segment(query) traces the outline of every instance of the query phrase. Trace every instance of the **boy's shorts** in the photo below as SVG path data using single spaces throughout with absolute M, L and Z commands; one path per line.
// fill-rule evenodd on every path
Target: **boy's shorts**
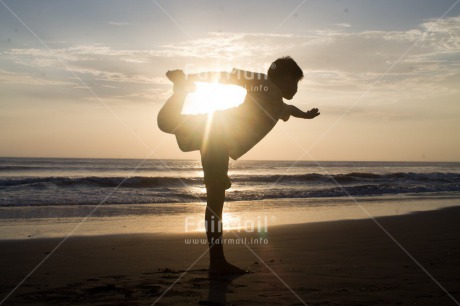
M 183 115 L 184 120 L 179 128 L 175 132 L 177 142 L 181 150 L 185 152 L 200 150 L 201 155 L 201 159 L 204 175 L 204 181 L 207 188 L 221 188 L 230 189 L 231 183 L 228 174 L 229 158 L 225 134 L 217 119 L 208 122 L 208 114 L 199 114 L 197 115 Z

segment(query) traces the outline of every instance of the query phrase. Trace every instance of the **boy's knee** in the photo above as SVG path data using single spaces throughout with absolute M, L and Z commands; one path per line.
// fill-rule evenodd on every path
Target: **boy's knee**
M 173 130 L 170 124 L 163 118 L 159 116 L 158 116 L 157 120 L 157 124 L 159 128 L 162 132 L 169 133 L 173 133 Z
M 169 115 L 165 114 L 165 112 L 160 111 L 157 118 L 157 124 L 160 130 L 166 133 L 174 134 L 175 129 L 176 131 L 177 125 L 177 120 L 175 120 Z

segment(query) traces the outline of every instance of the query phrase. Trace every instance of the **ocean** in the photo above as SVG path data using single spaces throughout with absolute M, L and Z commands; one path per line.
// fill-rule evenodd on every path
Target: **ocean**
M 86 159 L 56 158 L 0 158 L 0 239 L 22 239 L 52 237 L 63 237 L 67 235 L 106 235 L 118 233 L 138 233 L 181 232 L 190 230 L 189 224 L 195 224 L 194 230 L 203 231 L 202 221 L 206 202 L 206 193 L 200 161 L 194 160 Z M 416 162 L 352 162 L 272 161 L 241 161 L 230 161 L 229 175 L 233 185 L 226 193 L 226 203 L 224 207 L 224 228 L 238 228 L 244 223 L 257 223 L 264 222 L 273 225 L 365 218 L 393 215 L 460 205 L 460 163 Z
M 126 159 L 80 159 L 48 158 L 0 158 L 0 206 L 32 206 L 122 204 L 182 203 L 206 201 L 200 160 L 148 160 Z M 227 191 L 226 201 L 251 201 L 273 199 L 350 197 L 394 195 L 452 194 L 460 192 L 460 163 L 420 162 L 334 162 L 288 161 L 230 161 L 229 175 L 232 182 L 232 188 Z

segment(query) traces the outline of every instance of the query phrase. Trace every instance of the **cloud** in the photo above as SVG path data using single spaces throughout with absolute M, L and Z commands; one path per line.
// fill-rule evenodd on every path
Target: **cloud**
M 50 85 L 71 85 L 85 89 L 89 98 L 95 98 L 93 93 L 104 99 L 114 98 L 121 99 L 123 95 L 128 99 L 139 98 L 143 96 L 151 98 L 150 88 L 163 88 L 170 83 L 163 76 L 164 70 L 162 65 L 158 65 L 162 71 L 154 69 L 155 63 L 161 58 L 155 55 L 153 50 L 115 50 L 105 46 L 86 45 L 86 46 L 56 48 L 51 50 L 31 48 L 23 49 L 13 49 L 3 52 L 1 61 L 8 61 L 4 66 L 11 70 L 3 70 L 0 76 L 4 83 L 20 83 L 32 86 L 45 84 Z
M 333 25 L 340 28 L 350 28 L 351 26 L 350 24 L 346 23 L 338 23 L 336 24 Z
M 142 97 L 152 97 L 152 90 L 167 91 L 170 83 L 162 76 L 167 69 L 181 68 L 191 71 L 223 69 L 230 70 L 233 66 L 263 72 L 276 57 L 291 54 L 302 67 L 306 76 L 304 83 L 311 91 L 336 93 L 361 92 L 372 86 L 383 95 L 404 94 L 412 97 L 456 93 L 460 67 L 460 16 L 434 20 L 427 20 L 418 27 L 404 31 L 374 31 L 352 32 L 349 24 L 336 24 L 336 28 L 313 32 L 303 35 L 292 35 L 257 33 L 210 33 L 207 37 L 162 45 L 155 48 L 142 50 L 116 49 L 101 45 L 86 45 L 72 46 L 66 43 L 61 47 L 50 50 L 33 48 L 12 49 L 1 52 L 2 62 L 6 63 L 0 77 L 3 82 L 20 82 L 31 85 L 48 84 L 61 85 L 78 84 L 78 77 L 104 98 L 135 99 Z M 110 25 L 123 26 L 127 23 L 111 21 Z M 46 72 L 47 78 L 40 77 L 42 72 Z
M 127 26 L 131 24 L 127 22 L 119 22 L 113 21 L 109 21 L 108 24 L 115 26 Z
M 65 81 L 55 80 L 50 80 L 43 76 L 38 76 L 30 74 L 19 73 L 15 73 L 0 69 L 0 82 L 2 85 L 9 84 L 27 85 L 38 86 L 61 86 L 76 87 L 74 83 Z
M 295 44 L 303 38 L 299 36 L 275 34 L 257 33 L 223 33 L 211 32 L 208 37 L 200 39 L 188 41 L 178 44 L 163 45 L 159 52 L 163 55 L 173 57 L 183 57 L 221 59 L 226 59 L 231 61 L 235 59 L 244 59 L 250 57 L 255 57 L 264 58 L 266 54 L 278 52 L 295 47 Z
M 457 86 L 453 86 L 452 79 L 457 79 L 460 72 L 460 35 L 458 31 L 460 27 L 460 16 L 437 20 L 429 20 L 421 24 L 418 28 L 405 31 L 380 31 L 349 33 L 331 31 L 322 34 L 322 40 L 313 40 L 306 42 L 297 50 L 292 50 L 294 58 L 299 58 L 308 75 L 313 78 L 317 79 L 324 84 L 315 84 L 316 88 L 327 87 L 331 90 L 343 90 L 360 91 L 372 85 L 373 90 L 380 90 L 383 96 L 398 94 L 419 97 L 458 93 Z

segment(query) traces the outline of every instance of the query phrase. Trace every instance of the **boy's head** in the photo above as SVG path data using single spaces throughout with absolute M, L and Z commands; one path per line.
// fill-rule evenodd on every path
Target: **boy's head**
M 289 100 L 293 98 L 297 91 L 298 82 L 303 78 L 303 73 L 301 69 L 291 57 L 287 56 L 279 58 L 271 64 L 267 74 L 269 79 L 281 90 L 283 97 Z

